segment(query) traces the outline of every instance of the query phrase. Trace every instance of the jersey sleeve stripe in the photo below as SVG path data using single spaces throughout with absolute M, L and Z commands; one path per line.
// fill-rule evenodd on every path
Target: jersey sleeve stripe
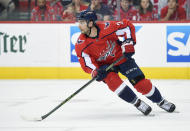
M 116 30 L 116 35 L 119 35 L 117 36 L 122 35 L 123 35 L 127 34 L 127 38 L 131 38 L 131 31 L 129 27 L 126 27 L 126 28 L 118 30 L 117 32 Z
M 95 68 L 97 67 L 93 64 L 89 55 L 83 52 L 82 51 L 82 56 L 85 62 L 85 65 L 93 70 L 97 69 Z

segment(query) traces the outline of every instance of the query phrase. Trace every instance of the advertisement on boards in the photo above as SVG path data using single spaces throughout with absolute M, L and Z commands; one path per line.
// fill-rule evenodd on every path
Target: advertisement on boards
M 190 26 L 167 26 L 167 62 L 190 62 Z

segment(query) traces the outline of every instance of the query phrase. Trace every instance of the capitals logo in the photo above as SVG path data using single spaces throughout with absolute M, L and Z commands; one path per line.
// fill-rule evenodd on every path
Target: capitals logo
M 167 62 L 190 62 L 190 26 L 167 26 Z
M 80 34 L 80 29 L 76 26 L 71 26 L 70 29 L 70 34 L 71 32 L 70 37 L 70 44 L 71 58 L 71 62 L 78 62 L 78 60 L 75 50 L 75 44 L 78 43 L 76 44 L 81 44 L 85 41 L 80 40 L 80 38 L 77 42 L 77 40 Z M 135 26 L 136 32 L 138 32 L 142 27 L 143 26 Z M 109 22 L 105 24 L 105 28 L 109 27 L 110 23 L 109 25 Z M 114 44 L 112 46 L 115 44 L 111 43 Z
M 99 61 L 106 60 L 107 57 L 110 56 L 114 57 L 115 56 L 115 52 L 113 52 L 113 51 L 115 47 L 116 43 L 111 41 L 107 41 L 106 44 L 107 42 L 107 47 L 105 51 L 104 50 L 102 54 L 100 54 L 100 57 L 96 60 Z

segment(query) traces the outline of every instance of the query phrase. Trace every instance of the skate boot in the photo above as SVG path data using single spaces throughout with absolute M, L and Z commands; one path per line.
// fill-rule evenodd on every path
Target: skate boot
M 163 99 L 160 103 L 157 104 L 158 106 L 166 111 L 171 113 L 172 112 L 175 110 L 176 106 L 172 103 L 167 101 L 168 100 Z
M 136 103 L 135 102 L 134 106 L 145 115 L 148 115 L 152 110 L 152 108 L 147 104 L 143 101 L 139 99 L 138 99 Z

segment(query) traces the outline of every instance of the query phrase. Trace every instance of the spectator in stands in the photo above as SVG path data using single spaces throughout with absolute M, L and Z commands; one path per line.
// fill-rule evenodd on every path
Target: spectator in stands
M 137 16 L 138 16 L 137 20 L 140 21 L 149 21 L 158 20 L 158 15 L 156 11 L 154 10 L 153 9 L 153 5 L 151 1 L 149 0 L 140 0 L 140 5 L 139 10 Z
M 35 9 L 32 10 L 31 16 L 31 20 L 34 21 L 55 21 L 56 19 L 55 13 L 52 7 L 50 7 L 47 3 L 46 5 L 46 0 L 37 0 L 37 6 L 33 8 Z
M 132 0 L 133 5 L 136 6 L 140 6 L 140 0 Z
M 68 22 L 72 21 L 76 21 L 76 17 L 75 8 L 73 4 L 72 3 L 68 5 L 67 6 L 63 13 L 62 17 L 63 21 Z
M 98 20 L 102 21 L 106 21 L 111 19 L 111 12 L 108 7 L 108 6 L 101 2 L 101 0 L 91 0 L 91 1 L 90 5 L 89 5 L 87 10 L 94 11 L 95 11 L 98 18 Z
M 178 0 L 168 0 L 168 2 L 167 6 L 161 9 L 161 21 L 166 21 L 175 20 L 173 21 L 180 20 L 186 20 L 186 12 L 184 8 L 180 6 L 178 6 Z
M 85 10 L 89 7 L 85 5 L 84 5 L 81 0 L 73 0 L 73 2 L 72 2 L 74 6 L 76 14 L 77 13 L 79 13 L 83 10 Z
M 186 20 L 188 20 L 188 13 L 190 9 L 190 8 L 188 8 L 189 3 L 190 5 L 190 0 L 178 0 L 178 6 L 180 6 L 185 9 L 186 13 Z
M 190 0 L 187 0 L 187 5 L 186 3 L 187 11 L 186 9 L 187 13 L 187 20 L 190 20 Z
M 132 20 L 136 20 L 137 16 L 136 17 L 137 13 L 137 12 L 136 8 L 132 5 L 132 0 L 121 0 L 120 3 L 121 7 L 120 8 L 120 19 L 118 19 L 118 12 L 116 7 L 114 14 L 114 18 L 115 20 L 119 20 L 126 19 L 132 21 Z
M 89 3 L 92 1 L 90 0 L 83 0 L 84 2 Z
M 109 0 L 108 2 L 108 6 L 111 10 L 115 11 L 115 10 L 117 6 L 117 0 Z
M 68 5 L 72 3 L 72 0 L 60 0 L 63 6 L 67 8 L 67 4 Z M 65 9 L 65 8 L 64 7 L 64 9 Z
M 151 0 L 151 1 L 153 5 L 153 9 L 157 14 L 158 12 L 158 8 L 159 0 Z
M 179 7 L 180 6 L 182 7 L 185 8 L 186 0 L 178 0 Z
M 13 12 L 14 8 L 15 10 L 15 5 L 13 1 L 11 0 L 0 0 L 0 19 L 3 20 L 7 19 L 11 12 Z
M 63 5 L 62 7 L 61 1 L 53 0 L 51 0 L 50 3 L 50 5 L 53 9 L 55 13 L 56 17 L 56 18 L 57 21 L 61 21 L 62 19 L 62 14 L 64 10 Z
M 166 6 L 167 6 L 167 0 L 159 0 L 158 5 L 158 17 L 160 18 L 161 13 L 161 9 Z
M 18 6 L 19 8 L 19 1 L 21 0 L 12 0 L 17 8 Z M 0 0 L 1 1 L 3 0 Z
M 109 0 L 102 0 L 103 3 L 107 5 Z

